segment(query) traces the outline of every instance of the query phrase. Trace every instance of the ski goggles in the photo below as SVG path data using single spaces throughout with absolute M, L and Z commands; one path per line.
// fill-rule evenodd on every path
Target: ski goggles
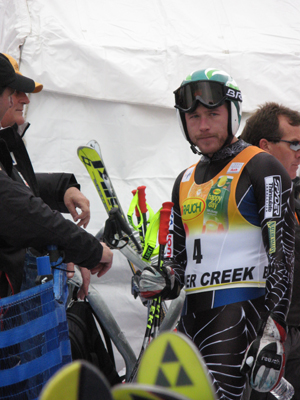
M 242 101 L 242 96 L 240 91 L 230 87 L 225 86 L 224 83 L 217 82 L 213 81 L 197 81 L 193 82 L 190 82 L 180 87 L 174 91 L 175 97 L 175 108 L 176 108 L 183 112 L 190 112 L 194 110 L 198 101 L 206 107 L 209 108 L 215 108 L 220 106 L 224 103 L 226 99 L 233 101 Z
M 280 139 L 276 140 L 272 140 L 275 142 L 282 142 L 289 143 L 289 146 L 291 150 L 296 151 L 300 150 L 300 141 L 291 141 Z

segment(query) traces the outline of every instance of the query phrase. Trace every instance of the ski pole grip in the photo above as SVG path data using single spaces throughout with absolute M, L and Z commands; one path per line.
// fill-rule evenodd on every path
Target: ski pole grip
M 135 214 L 138 219 L 140 216 L 140 214 L 137 207 L 135 207 Z M 132 193 L 134 197 L 137 191 L 136 189 L 134 190 L 132 190 Z
M 136 189 L 138 190 L 139 206 L 142 213 L 145 214 L 147 211 L 146 201 L 146 197 L 145 192 L 146 186 L 140 186 Z
M 172 209 L 174 205 L 174 203 L 172 202 L 165 202 L 163 203 L 162 204 L 162 209 L 165 209 L 172 210 Z
M 160 219 L 159 234 L 158 241 L 159 239 L 159 244 L 165 246 L 167 243 L 167 237 L 169 230 L 169 224 L 171 212 L 171 208 L 162 208 L 160 211 Z

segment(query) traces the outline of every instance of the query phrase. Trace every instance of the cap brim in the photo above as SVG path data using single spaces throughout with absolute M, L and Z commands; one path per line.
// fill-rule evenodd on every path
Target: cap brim
M 37 93 L 41 91 L 43 89 L 43 85 L 37 82 L 35 82 L 35 88 L 33 92 L 33 93 Z
M 16 74 L 14 82 L 10 83 L 9 86 L 10 87 L 15 90 L 18 91 L 26 93 L 30 93 L 34 92 L 35 88 L 36 88 L 35 83 L 33 80 L 22 75 L 18 74 Z

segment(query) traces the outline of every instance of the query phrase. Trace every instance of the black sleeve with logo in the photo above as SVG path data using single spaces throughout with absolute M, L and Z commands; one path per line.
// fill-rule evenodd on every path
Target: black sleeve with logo
M 285 319 L 289 307 L 293 274 L 294 252 L 294 228 L 295 224 L 294 209 L 294 204 L 291 181 L 286 171 L 279 161 L 267 153 L 259 153 L 251 159 L 245 167 L 238 184 L 236 194 L 236 200 L 241 213 L 245 193 L 252 192 L 257 205 L 256 212 L 257 225 L 261 225 L 263 241 L 268 257 L 269 264 L 268 269 L 269 273 L 266 284 L 265 306 L 267 311 L 271 310 L 277 313 L 281 319 Z M 183 171 L 176 180 L 173 188 L 172 199 L 174 203 L 174 231 L 170 232 L 173 236 L 173 258 L 179 266 L 175 268 L 176 276 L 182 286 L 184 285 L 184 272 L 187 258 L 185 248 L 185 233 L 181 218 L 179 203 L 179 189 Z M 235 156 L 208 162 L 199 161 L 196 168 L 195 179 L 197 184 L 207 182 L 220 172 Z M 276 244 L 272 243 L 272 248 L 270 252 L 269 231 L 268 227 L 270 222 L 275 230 Z M 270 192 L 269 181 L 273 182 L 274 191 Z

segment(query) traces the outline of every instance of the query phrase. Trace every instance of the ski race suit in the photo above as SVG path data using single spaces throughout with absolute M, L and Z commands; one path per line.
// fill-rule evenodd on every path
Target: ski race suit
M 66 262 L 72 261 L 83 267 L 92 268 L 98 264 L 102 256 L 102 246 L 94 237 L 65 218 L 59 213 L 69 213 L 63 201 L 64 194 L 69 187 L 80 187 L 72 173 L 39 173 L 35 174 L 28 154 L 22 139 L 17 130 L 17 125 L 14 126 L 0 130 L 0 194 L 1 198 L 0 207 L 0 271 L 7 273 L 15 293 L 19 291 L 21 284 L 26 250 L 29 246 L 41 251 L 45 250 L 47 245 L 54 244 L 64 250 Z M 2 273 L 0 280 L 0 289 L 6 290 L 7 281 Z M 90 251 L 82 251 L 83 247 Z M 0 297 L 6 295 L 1 292 Z
M 295 213 L 297 217 L 297 221 L 295 227 L 295 251 L 294 274 L 292 296 L 290 308 L 287 316 L 286 323 L 288 327 L 287 337 L 284 345 L 285 349 L 286 362 L 285 366 L 284 377 L 291 383 L 295 390 L 294 399 L 300 399 L 300 223 L 299 225 L 300 217 L 300 199 L 299 201 L 300 178 L 296 177 L 293 181 L 294 186 L 295 206 Z M 275 397 L 270 393 L 260 393 L 253 390 L 251 394 L 251 400 L 275 400 Z
M 210 158 L 203 155 L 199 162 L 181 173 L 176 180 L 173 189 L 172 199 L 174 205 L 170 228 L 168 255 L 175 261 L 175 275 L 181 286 L 185 285 L 187 297 L 178 329 L 191 338 L 198 347 L 210 371 L 219 397 L 225 399 L 240 399 L 246 386 L 246 377 L 239 372 L 247 347 L 257 336 L 256 330 L 259 319 L 265 313 L 271 311 L 284 321 L 290 304 L 293 273 L 294 251 L 294 206 L 291 181 L 285 169 L 275 158 L 255 147 L 240 140 L 220 150 Z

